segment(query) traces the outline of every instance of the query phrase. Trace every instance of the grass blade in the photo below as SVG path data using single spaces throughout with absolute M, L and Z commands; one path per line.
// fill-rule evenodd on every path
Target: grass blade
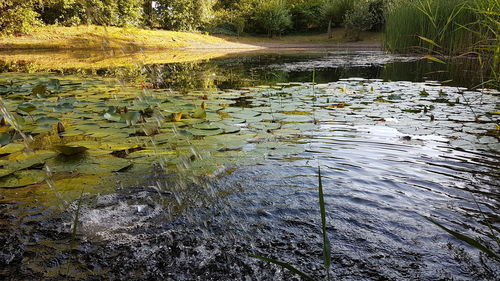
M 440 47 L 437 43 L 430 39 L 422 36 L 418 36 L 418 38 L 436 47 L 440 48 Z
M 253 257 L 261 260 L 267 262 L 275 264 L 287 269 L 291 272 L 299 276 L 305 280 L 308 280 L 313 281 L 314 279 L 306 274 L 297 269 L 291 265 L 287 263 L 272 259 L 253 254 L 249 254 L 250 257 Z
M 428 60 L 436 62 L 442 64 L 446 64 L 446 62 L 445 62 L 440 59 L 436 58 L 437 57 L 426 55 L 428 56 L 424 56 L 424 58 L 428 59 Z
M 326 213 L 325 208 L 323 188 L 320 167 L 318 167 L 318 168 L 319 196 L 319 200 L 321 216 L 322 225 L 323 245 L 323 256 L 325 268 L 327 275 L 327 276 L 329 280 L 329 275 L 331 263 L 331 246 L 326 229 Z
M 448 228 L 428 217 L 423 216 L 425 217 L 424 218 L 447 232 L 456 238 L 483 252 L 494 258 L 499 261 L 500 261 L 500 257 L 496 254 L 491 251 L 491 250 L 484 246 L 474 239 L 470 237 L 452 230 Z

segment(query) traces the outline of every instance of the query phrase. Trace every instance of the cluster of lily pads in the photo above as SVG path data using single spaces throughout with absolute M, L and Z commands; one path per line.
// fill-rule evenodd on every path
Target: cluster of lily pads
M 498 149 L 498 92 L 492 91 L 482 93 L 428 83 L 398 82 L 386 82 L 379 80 L 349 79 L 327 84 L 315 85 L 304 83 L 223 91 L 180 93 L 165 89 L 144 89 L 138 86 L 120 85 L 104 78 L 84 79 L 80 77 L 17 73 L 3 74 L 0 80 L 0 145 L 0 187 L 11 188 L 42 186 L 49 188 L 69 188 L 97 186 L 114 173 L 147 176 L 151 169 L 200 175 L 214 175 L 227 165 L 256 164 L 269 157 L 281 159 L 304 152 L 304 140 L 309 132 L 321 129 L 321 124 L 333 122 L 353 124 L 382 124 L 394 127 L 407 134 L 436 134 L 445 136 L 457 145 L 478 149 Z

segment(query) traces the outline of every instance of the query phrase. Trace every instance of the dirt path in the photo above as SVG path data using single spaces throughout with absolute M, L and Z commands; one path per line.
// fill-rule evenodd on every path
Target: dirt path
M 184 48 L 188 50 L 212 50 L 216 49 L 223 50 L 232 50 L 232 52 L 238 52 L 239 49 L 243 52 L 252 50 L 253 51 L 267 51 L 292 50 L 296 51 L 312 49 L 322 49 L 345 50 L 383 50 L 383 44 L 380 42 L 361 42 L 339 43 L 293 43 L 271 42 L 256 42 L 248 43 L 227 42 L 220 44 L 208 45 L 194 44 Z

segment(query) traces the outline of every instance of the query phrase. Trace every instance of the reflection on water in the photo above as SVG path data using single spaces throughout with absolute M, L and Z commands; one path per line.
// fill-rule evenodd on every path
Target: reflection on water
M 9 245 L 0 251 L 0 276 L 10 279 L 73 279 L 254 280 L 297 280 L 287 272 L 249 258 L 246 253 L 254 253 L 284 260 L 318 278 L 322 278 L 320 222 L 317 195 L 317 167 L 321 165 L 327 209 L 328 232 L 332 241 L 333 275 L 340 280 L 494 280 L 500 271 L 498 263 L 432 225 L 421 216 L 430 216 L 449 227 L 475 238 L 498 252 L 490 227 L 497 236 L 499 231 L 499 192 L 497 115 L 491 115 L 498 107 L 498 92 L 481 93 L 429 83 L 389 82 L 355 79 L 337 81 L 342 78 L 357 77 L 398 81 L 442 80 L 431 73 L 440 67 L 422 60 L 399 58 L 389 61 L 383 56 L 372 64 L 346 65 L 352 55 L 340 60 L 330 58 L 331 54 L 283 55 L 262 55 L 178 64 L 153 64 L 141 67 L 99 69 L 95 73 L 142 84 L 145 92 L 169 93 L 160 89 L 178 90 L 174 97 L 189 100 L 192 96 L 215 95 L 232 105 L 221 106 L 218 113 L 239 127 L 243 133 L 255 135 L 252 141 L 240 148 L 245 152 L 257 149 L 264 151 L 265 159 L 256 165 L 232 166 L 214 178 L 198 177 L 191 181 L 174 174 L 145 175 L 132 187 L 126 185 L 109 194 L 84 197 L 82 208 L 74 203 L 66 210 L 56 212 L 38 204 L 37 199 L 16 201 L 11 193 L 0 193 L 0 244 Z M 79 215 L 78 244 L 72 247 L 71 225 L 77 211 Z M 292 82 L 312 82 L 312 70 L 303 66 L 314 65 L 316 86 Z M 193 141 L 194 150 L 209 149 L 197 137 Z M 251 87 L 270 84 L 279 86 L 275 88 Z M 227 147 L 213 154 L 233 150 Z M 454 78 L 457 85 L 470 86 L 461 82 Z M 243 91 L 231 91 L 238 88 L 247 88 Z M 207 97 L 217 104 L 217 98 Z

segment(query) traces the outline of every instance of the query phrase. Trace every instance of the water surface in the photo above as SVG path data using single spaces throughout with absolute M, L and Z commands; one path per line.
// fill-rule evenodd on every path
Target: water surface
M 207 101 L 207 121 L 178 127 L 185 139 L 160 143 L 156 134 L 153 138 L 156 148 L 133 152 L 123 158 L 133 163 L 131 169 L 107 175 L 110 180 L 91 188 L 91 175 L 80 169 L 87 177 L 85 193 L 80 198 L 81 180 L 59 190 L 57 182 L 64 179 L 54 178 L 55 188 L 47 182 L 18 188 L 2 189 L 0 211 L 2 249 L 0 253 L 1 276 L 8 280 L 29 279 L 73 279 L 250 280 L 297 280 L 286 270 L 247 257 L 250 252 L 286 261 L 318 279 L 323 278 L 321 232 L 318 198 L 318 166 L 323 176 L 329 237 L 332 242 L 332 277 L 341 280 L 494 280 L 500 269 L 498 262 L 450 235 L 422 217 L 431 217 L 450 228 L 477 239 L 498 253 L 495 237 L 499 232 L 498 114 L 498 92 L 494 90 L 470 91 L 481 79 L 456 69 L 466 69 L 465 64 L 454 64 L 444 67 L 415 57 L 391 56 L 378 52 L 312 52 L 299 54 L 262 54 L 230 57 L 190 63 L 139 65 L 135 67 L 112 67 L 89 70 L 66 69 L 50 74 L 34 74 L 30 79 L 76 79 L 66 75 L 83 74 L 88 80 L 86 95 L 78 95 L 76 99 L 99 103 L 103 96 L 92 92 L 115 86 L 116 77 L 122 84 L 116 91 L 125 93 L 126 98 L 105 99 L 118 107 L 128 101 L 137 105 L 154 97 L 196 104 Z M 222 128 L 221 122 L 234 128 L 213 137 L 205 134 Z M 8 73 L 10 79 L 27 79 L 25 74 Z M 79 222 L 75 237 L 72 233 L 76 212 Z M 169 156 L 169 151 L 180 151 L 175 157 Z M 437 81 L 451 80 L 444 85 Z

